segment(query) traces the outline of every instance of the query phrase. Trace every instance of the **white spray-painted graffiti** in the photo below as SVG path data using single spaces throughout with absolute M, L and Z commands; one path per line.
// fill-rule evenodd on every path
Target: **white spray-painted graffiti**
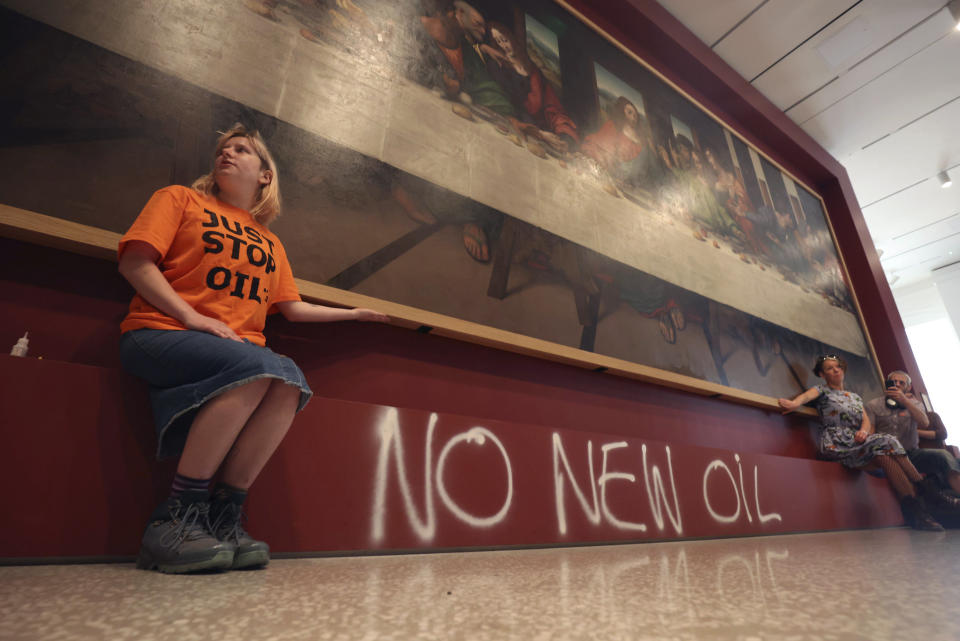
M 385 503 L 388 475 L 389 457 L 392 449 L 394 462 L 407 516 L 409 523 L 421 540 L 426 542 L 432 540 L 435 535 L 436 523 L 432 490 L 432 458 L 430 454 L 438 415 L 431 413 L 427 428 L 424 482 L 424 497 L 425 516 L 421 519 L 412 497 L 412 492 L 406 471 L 399 425 L 398 411 L 394 408 L 386 408 L 377 426 L 380 442 L 373 504 L 372 537 L 373 541 L 379 543 L 384 538 L 384 528 L 383 523 L 386 507 Z
M 730 469 L 724 461 L 717 459 L 708 464 L 703 476 L 703 497 L 705 505 L 710 515 L 719 523 L 734 523 L 741 517 L 741 506 L 749 523 L 753 523 L 753 517 L 749 508 L 743 476 L 741 462 L 739 455 L 735 454 L 735 459 L 738 469 L 739 487 Z M 731 515 L 724 515 L 717 513 L 712 506 L 710 498 L 710 479 L 712 472 L 721 469 L 725 472 L 736 499 L 737 508 Z M 759 492 L 758 467 L 754 465 L 754 503 L 758 519 L 762 524 L 773 520 L 782 521 L 782 516 L 778 513 L 763 514 L 760 509 Z
M 513 499 L 513 474 L 509 457 L 501 441 L 491 432 L 485 428 L 477 426 L 472 428 L 466 432 L 458 434 L 449 440 L 442 450 L 438 460 L 436 476 L 438 493 L 448 509 L 464 522 L 474 527 L 490 527 L 502 521 L 509 510 Z M 490 517 L 478 517 L 468 513 L 457 505 L 450 497 L 445 487 L 443 473 L 447 456 L 454 446 L 463 442 L 471 443 L 482 447 L 488 438 L 498 449 L 504 461 L 506 468 L 507 492 L 504 501 L 500 510 Z
M 437 532 L 436 493 L 446 508 L 456 519 L 474 528 L 493 528 L 507 519 L 514 501 L 514 472 L 509 453 L 501 440 L 488 427 L 476 426 L 449 437 L 437 456 L 434 470 L 434 440 L 439 416 L 432 412 L 427 420 L 424 456 L 422 511 L 414 497 L 415 489 L 408 476 L 398 411 L 387 407 L 376 424 L 379 447 L 375 476 L 370 536 L 374 545 L 384 542 L 388 490 L 393 476 L 402 498 L 403 512 L 411 530 L 425 544 L 431 543 Z M 557 530 L 559 537 L 568 536 L 567 485 L 571 488 L 585 520 L 595 527 L 610 527 L 625 532 L 648 532 L 648 524 L 614 514 L 607 497 L 612 483 L 621 482 L 614 487 L 626 489 L 626 484 L 637 484 L 637 476 L 623 469 L 624 462 L 629 460 L 630 443 L 620 440 L 601 444 L 600 476 L 595 474 L 594 441 L 588 440 L 585 447 L 587 478 L 577 479 L 560 432 L 552 432 L 550 445 Z M 477 515 L 465 509 L 449 494 L 445 480 L 450 452 L 464 444 L 477 448 L 494 447 L 502 460 L 506 491 L 499 509 L 491 515 Z M 754 523 L 754 512 L 760 525 L 783 519 L 777 512 L 764 513 L 760 506 L 758 465 L 753 468 L 753 512 L 750 508 L 740 455 L 735 453 L 736 477 L 726 461 L 715 458 L 706 467 L 702 476 L 703 506 L 710 518 L 720 525 L 733 524 L 745 518 L 748 524 Z M 640 446 L 643 489 L 657 534 L 682 536 L 684 532 L 680 497 L 675 478 L 671 447 L 663 446 L 665 466 L 654 463 L 647 443 Z M 714 506 L 725 485 L 732 493 L 737 508 L 728 514 L 718 512 Z M 611 461 L 616 456 L 619 466 Z
M 438 416 L 433 412 L 428 420 L 424 462 L 424 517 L 421 517 L 413 498 L 413 491 L 407 475 L 400 431 L 398 411 L 394 408 L 387 408 L 377 426 L 380 442 L 376 474 L 371 537 L 377 544 L 383 540 L 387 485 L 391 450 L 407 518 L 411 527 L 422 541 L 428 542 L 434 538 L 436 531 L 436 514 L 434 504 L 433 485 L 434 481 L 442 502 L 454 516 L 471 526 L 480 528 L 493 526 L 504 520 L 513 502 L 513 473 L 509 455 L 499 438 L 486 428 L 477 426 L 451 437 L 442 449 L 437 462 L 436 473 L 432 471 L 433 462 L 432 447 Z M 499 449 L 505 465 L 507 484 L 507 493 L 501 508 L 493 516 L 481 517 L 470 514 L 458 505 L 449 494 L 444 483 L 444 474 L 447 458 L 451 450 L 460 443 L 468 443 L 483 447 L 488 440 Z
M 591 490 L 593 498 L 593 509 L 588 505 L 584 494 L 571 469 L 560 434 L 554 432 L 552 436 L 552 446 L 556 509 L 559 535 L 563 536 L 567 534 L 568 527 L 564 493 L 564 475 L 572 488 L 589 521 L 595 525 L 602 523 L 601 515 L 612 526 L 621 530 L 647 531 L 647 524 L 623 520 L 613 515 L 607 503 L 607 484 L 612 480 L 621 480 L 636 483 L 636 475 L 625 472 L 608 472 L 608 454 L 613 450 L 628 448 L 629 444 L 625 440 L 601 445 L 602 457 L 601 476 L 594 478 L 593 455 L 593 441 L 587 442 L 587 456 Z M 662 532 L 665 528 L 663 513 L 664 506 L 677 535 L 682 535 L 683 531 L 678 497 L 673 472 L 671 455 L 669 446 L 665 447 L 668 464 L 668 472 L 673 498 L 673 508 L 668 502 L 660 469 L 656 465 L 648 466 L 647 449 L 644 444 L 641 449 L 644 481 L 647 497 L 658 528 Z M 597 491 L 598 485 L 600 489 L 599 510 Z M 564 474 L 560 470 L 560 462 L 563 467 Z

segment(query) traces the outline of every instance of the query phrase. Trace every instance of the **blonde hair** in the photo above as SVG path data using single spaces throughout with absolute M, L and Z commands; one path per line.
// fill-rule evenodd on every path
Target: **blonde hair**
M 258 131 L 249 129 L 241 123 L 236 123 L 229 129 L 221 134 L 216 147 L 214 156 L 218 155 L 222 149 L 231 138 L 244 137 L 248 139 L 252 148 L 261 160 L 261 168 L 267 168 L 271 173 L 272 177 L 269 183 L 260 187 L 260 191 L 250 212 L 262 225 L 267 226 L 280 214 L 281 204 L 277 167 L 275 162 Z M 206 195 L 218 196 L 220 190 L 212 171 L 195 180 L 191 186 L 195 190 Z

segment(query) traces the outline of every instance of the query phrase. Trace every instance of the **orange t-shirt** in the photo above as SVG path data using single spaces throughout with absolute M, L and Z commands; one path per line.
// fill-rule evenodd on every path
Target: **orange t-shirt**
M 274 303 L 301 300 L 281 241 L 248 212 L 186 187 L 175 185 L 156 191 L 119 244 L 118 255 L 122 255 L 129 241 L 144 241 L 160 252 L 159 269 L 176 292 L 199 313 L 224 322 L 241 337 L 261 346 L 265 345 L 263 330 L 268 312 L 276 311 Z M 187 329 L 183 324 L 159 310 L 137 294 L 132 300 L 128 314 L 121 325 L 121 332 L 144 328 L 175 330 Z

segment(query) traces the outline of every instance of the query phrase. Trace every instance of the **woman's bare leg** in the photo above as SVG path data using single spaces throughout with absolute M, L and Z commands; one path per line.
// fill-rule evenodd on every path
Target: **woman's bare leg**
M 295 415 L 300 395 L 300 388 L 274 379 L 258 406 L 247 421 L 226 458 L 223 468 L 222 481 L 235 488 L 248 489 L 257 477 L 286 434 Z
M 214 475 L 235 442 L 239 434 L 263 400 L 273 381 L 269 379 L 259 379 L 223 393 L 204 404 L 193 420 L 177 470 L 179 474 L 196 479 L 209 479 Z

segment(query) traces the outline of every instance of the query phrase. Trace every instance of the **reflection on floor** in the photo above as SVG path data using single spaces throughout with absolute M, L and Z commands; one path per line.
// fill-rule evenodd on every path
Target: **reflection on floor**
M 274 560 L 268 570 L 185 577 L 136 571 L 131 564 L 0 567 L 0 639 L 32 640 L 79 639 L 497 639 L 772 639 L 943 640 L 960 638 L 960 622 L 954 618 L 960 590 L 953 582 L 960 569 L 960 533 L 931 534 L 902 529 L 879 530 L 702 541 L 553 549 L 366 557 Z

